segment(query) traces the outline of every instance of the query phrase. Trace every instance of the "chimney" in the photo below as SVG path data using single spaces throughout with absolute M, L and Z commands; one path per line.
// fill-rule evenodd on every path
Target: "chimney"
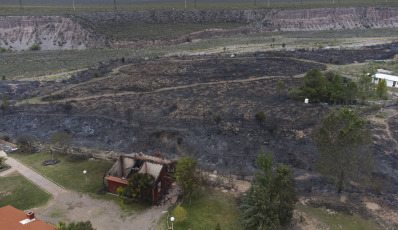
M 30 220 L 34 219 L 35 218 L 34 213 L 35 212 L 29 211 L 27 214 L 27 218 Z

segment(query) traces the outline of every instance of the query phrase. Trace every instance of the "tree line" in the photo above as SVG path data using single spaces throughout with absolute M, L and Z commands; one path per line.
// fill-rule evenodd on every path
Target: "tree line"
M 303 100 L 307 97 L 310 102 L 322 102 L 334 104 L 343 104 L 347 105 L 361 103 L 365 102 L 368 99 L 388 99 L 387 84 L 384 79 L 380 80 L 376 86 L 373 85 L 371 76 L 365 75 L 359 78 L 360 79 L 356 82 L 350 79 L 344 78 L 338 73 L 330 72 L 323 73 L 315 68 L 306 73 L 306 74 L 300 88 L 291 90 L 287 93 L 289 98 L 295 100 Z

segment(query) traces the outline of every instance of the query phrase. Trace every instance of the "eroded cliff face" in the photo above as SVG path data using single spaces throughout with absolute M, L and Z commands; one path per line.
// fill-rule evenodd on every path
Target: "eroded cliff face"
M 369 28 L 389 28 L 398 27 L 398 7 L 378 8 L 370 7 L 368 8 L 338 8 L 316 9 L 286 10 L 273 10 L 270 12 L 265 14 L 259 26 L 263 30 L 299 31 L 323 30 L 338 29 Z
M 86 30 L 81 26 L 68 18 L 56 16 L 0 16 L 0 46 L 13 50 L 27 50 L 34 43 L 40 44 L 40 49 L 45 50 L 80 49 L 103 46 L 103 41 L 91 33 Z
M 181 10 L 159 11 L 149 11 L 88 13 L 73 15 L 69 18 L 57 16 L 43 16 L 39 17 L 29 16 L 0 16 L 0 46 L 17 50 L 25 50 L 35 43 L 40 43 L 41 49 L 46 50 L 69 49 L 83 49 L 108 45 L 112 47 L 129 46 L 134 46 L 135 43 L 143 45 L 170 44 L 185 42 L 185 38 L 175 39 L 168 41 L 121 41 L 106 41 L 96 31 L 96 27 L 105 25 L 112 26 L 142 24 L 204 23 L 216 22 L 235 23 L 243 23 L 248 25 L 239 29 L 229 30 L 213 30 L 209 29 L 190 34 L 190 38 L 199 39 L 218 36 L 228 36 L 240 33 L 272 31 L 299 31 L 330 30 L 364 28 L 389 28 L 398 27 L 398 7 L 387 7 L 381 8 L 370 7 L 366 8 L 334 8 L 287 10 L 270 10 L 266 9 L 258 10 Z

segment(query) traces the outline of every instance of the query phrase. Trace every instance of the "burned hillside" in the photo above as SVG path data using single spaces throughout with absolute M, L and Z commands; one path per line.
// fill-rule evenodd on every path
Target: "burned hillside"
M 287 100 L 287 91 L 300 86 L 303 74 L 315 67 L 324 71 L 327 67 L 323 64 L 277 56 L 267 52 L 251 54 L 231 55 L 212 55 L 158 58 L 143 60 L 117 60 L 95 66 L 67 80 L 60 82 L 33 82 L 29 84 L 16 81 L 7 81 L 1 82 L 3 89 L 15 90 L 9 92 L 12 103 L 11 109 L 0 117 L 0 133 L 8 133 L 14 138 L 27 134 L 35 135 L 40 141 L 49 141 L 53 134 L 59 132 L 71 133 L 75 145 L 124 152 L 143 152 L 150 155 L 159 152 L 167 159 L 186 154 L 195 156 L 206 170 L 215 170 L 224 174 L 232 173 L 241 177 L 251 175 L 255 165 L 254 160 L 261 151 L 272 152 L 277 162 L 292 165 L 299 173 L 313 171 L 313 163 L 318 157 L 316 148 L 312 145 L 312 135 L 324 116 L 328 114 L 332 107 L 324 104 L 307 104 Z M 385 158 L 388 149 L 379 144 L 378 161 L 383 161 L 383 167 L 377 173 L 389 180 L 388 191 L 395 191 L 397 180 L 387 173 L 397 170 L 394 153 Z M 275 84 L 279 81 L 283 81 L 287 88 L 282 92 L 278 92 Z M 17 97 L 11 92 L 22 92 L 23 98 L 32 100 L 19 102 Z M 389 127 L 394 127 L 398 124 L 394 116 L 389 121 Z M 352 51 L 347 54 L 347 58 L 352 58 L 362 53 Z M 255 115 L 263 110 L 265 116 L 258 120 Z M 376 143 L 382 143 L 388 136 L 374 139 Z M 311 189 L 325 189 L 317 185 Z M 385 134 L 385 129 L 376 131 Z

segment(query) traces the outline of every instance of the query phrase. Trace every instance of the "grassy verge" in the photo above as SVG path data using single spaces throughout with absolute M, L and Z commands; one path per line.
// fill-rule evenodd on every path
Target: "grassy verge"
M 376 6 L 380 7 L 393 6 L 397 6 L 398 2 L 394 1 L 376 0 L 346 0 L 342 1 L 320 0 L 316 1 L 304 0 L 285 0 L 281 1 L 271 0 L 269 6 L 267 1 L 257 1 L 256 6 L 253 1 L 245 1 L 237 0 L 225 2 L 218 0 L 215 1 L 205 0 L 203 1 L 197 1 L 196 7 L 193 1 L 187 1 L 187 9 L 259 9 L 263 8 L 284 9 L 317 8 L 331 8 L 354 7 L 367 7 Z M 12 2 L 8 1 L 7 3 L 0 6 L 0 15 L 64 15 L 68 14 L 105 11 L 114 11 L 113 1 L 109 1 L 105 4 L 99 1 L 92 1 L 89 3 L 85 2 L 85 3 L 76 2 L 76 8 L 74 11 L 70 1 L 60 1 L 54 2 L 42 1 L 38 0 L 33 3 L 24 3 L 24 9 L 20 9 L 17 1 Z M 116 11 L 149 10 L 160 10 L 185 9 L 185 3 L 172 0 L 170 1 L 163 1 L 151 0 L 149 1 L 137 1 L 133 3 L 118 2 Z
M 307 217 L 314 218 L 318 221 L 326 225 L 327 229 L 336 230 L 345 229 L 349 229 L 356 230 L 354 229 L 369 230 L 375 230 L 382 228 L 376 224 L 373 220 L 366 219 L 361 216 L 357 214 L 350 215 L 339 212 L 332 210 L 326 209 L 325 207 L 315 208 L 309 206 L 301 205 L 300 204 L 296 207 L 299 212 L 305 213 Z M 305 219 L 301 225 L 306 225 L 306 221 Z
M 218 191 L 208 190 L 203 190 L 199 192 L 197 198 L 194 194 L 192 197 L 191 205 L 189 205 L 189 201 L 184 202 L 182 206 L 187 212 L 187 220 L 181 223 L 174 223 L 175 229 L 189 229 L 202 230 L 214 229 L 219 222 L 221 229 L 235 230 L 242 228 L 238 226 L 237 219 L 240 214 L 233 197 Z M 167 218 L 172 215 L 164 214 L 158 223 L 158 229 L 160 230 L 167 229 Z
M 23 210 L 43 205 L 48 202 L 52 195 L 50 195 L 18 173 L 13 173 L 5 177 L 0 177 L 0 185 L 1 183 L 0 192 L 0 207 L 10 205 L 16 208 Z
M 103 186 L 103 176 L 110 168 L 113 164 L 113 162 L 107 161 L 101 161 L 97 160 L 93 161 L 87 160 L 75 160 L 71 157 L 57 154 L 54 154 L 54 159 L 60 160 L 61 162 L 55 165 L 46 166 L 42 166 L 42 162 L 52 159 L 50 153 L 44 152 L 33 154 L 27 154 L 13 153 L 8 155 L 15 158 L 27 165 L 46 177 L 66 188 L 74 191 L 88 193 L 95 193 Z M 83 170 L 87 170 L 86 177 L 83 173 Z M 85 183 L 87 178 L 87 184 Z

